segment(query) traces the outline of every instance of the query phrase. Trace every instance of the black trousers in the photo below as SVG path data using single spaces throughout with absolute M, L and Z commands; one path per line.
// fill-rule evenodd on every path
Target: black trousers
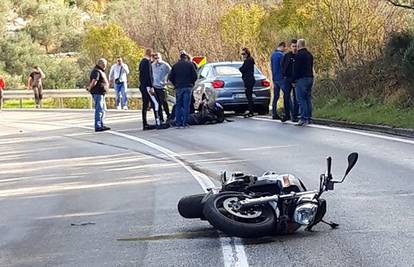
M 139 88 L 142 96 L 142 121 L 144 126 L 148 125 L 147 118 L 147 111 L 150 103 L 152 103 L 152 101 L 146 88 L 143 88 L 141 87 Z M 155 106 L 153 103 L 151 106 L 154 112 L 154 116 L 157 117 L 156 115 Z
M 296 119 L 299 113 L 299 106 L 298 101 L 296 96 L 295 87 L 293 84 L 292 80 L 286 79 L 285 79 L 283 88 L 284 96 L 284 116 L 287 118 L 291 118 L 292 120 Z
M 165 89 L 163 88 L 155 88 L 156 97 L 158 101 L 159 105 L 159 117 L 161 121 L 164 121 L 163 113 L 163 109 L 165 112 L 168 120 L 170 117 L 170 113 L 167 99 L 167 95 Z
M 254 109 L 253 94 L 253 90 L 254 84 L 246 84 L 245 87 L 246 87 L 245 91 L 246 97 L 248 101 L 248 109 L 250 113 L 254 113 Z

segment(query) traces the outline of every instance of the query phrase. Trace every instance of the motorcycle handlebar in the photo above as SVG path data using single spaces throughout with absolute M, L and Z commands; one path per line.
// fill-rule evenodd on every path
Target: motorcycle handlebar
M 298 198 L 304 195 L 311 194 L 316 194 L 319 192 L 317 191 L 307 191 L 303 192 L 298 192 L 300 193 L 293 192 L 289 194 L 283 195 L 277 195 L 262 197 L 251 199 L 246 199 L 239 202 L 241 206 L 251 206 L 255 205 L 262 204 L 272 201 L 276 201 L 276 202 L 280 199 L 284 200 L 285 199 L 291 199 Z
M 332 178 L 331 170 L 332 164 L 332 159 L 333 158 L 329 157 L 327 159 L 327 174 L 328 178 Z

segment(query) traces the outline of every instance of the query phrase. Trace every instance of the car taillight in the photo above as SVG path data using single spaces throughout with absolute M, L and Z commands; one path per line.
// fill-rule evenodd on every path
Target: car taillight
M 223 88 L 224 86 L 224 81 L 220 80 L 215 80 L 211 83 L 212 85 L 212 87 L 216 89 Z
M 261 83 L 262 86 L 265 87 L 270 87 L 270 81 L 266 80 L 263 80 Z

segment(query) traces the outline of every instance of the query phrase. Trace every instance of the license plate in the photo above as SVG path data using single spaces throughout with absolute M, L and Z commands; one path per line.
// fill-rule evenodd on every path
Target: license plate
M 234 97 L 236 99 L 246 99 L 246 95 L 244 94 L 235 94 Z M 254 95 L 256 94 L 251 95 L 253 96 L 253 98 L 257 97 Z

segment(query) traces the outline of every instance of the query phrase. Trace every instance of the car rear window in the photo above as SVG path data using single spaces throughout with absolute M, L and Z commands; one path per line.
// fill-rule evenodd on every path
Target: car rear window
M 222 65 L 216 66 L 214 67 L 216 75 L 219 76 L 241 76 L 239 69 L 242 66 L 238 64 L 236 65 Z M 259 70 L 255 66 L 255 74 L 261 74 Z

